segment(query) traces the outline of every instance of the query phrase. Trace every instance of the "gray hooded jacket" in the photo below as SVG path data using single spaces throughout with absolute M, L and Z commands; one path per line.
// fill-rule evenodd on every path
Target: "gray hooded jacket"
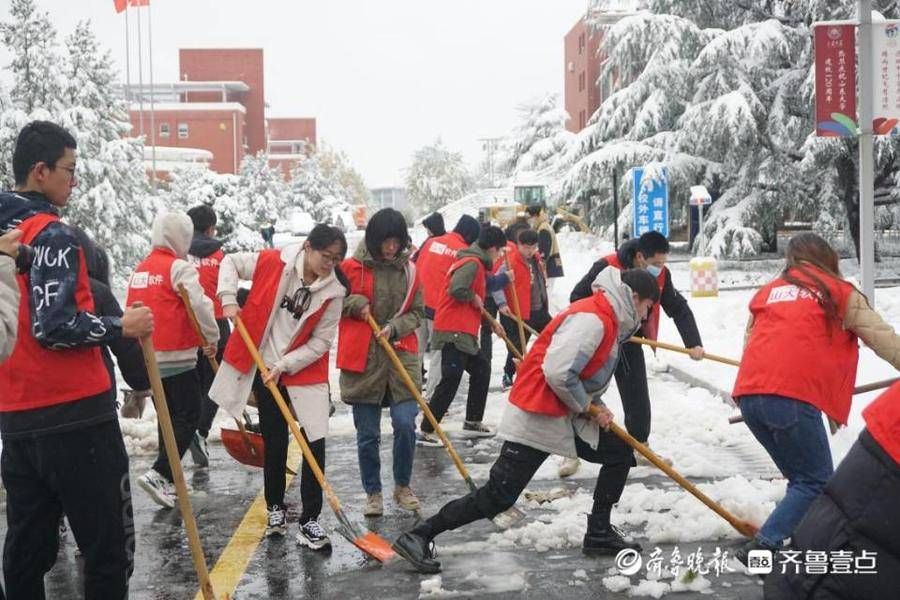
M 507 405 L 499 430 L 501 438 L 553 454 L 576 458 L 575 434 L 596 450 L 599 440 L 599 426 L 592 421 L 581 416 L 589 403 L 602 404 L 601 396 L 607 388 L 615 371 L 619 357 L 619 345 L 632 336 L 640 324 L 632 299 L 632 289 L 622 282 L 618 269 L 606 269 L 600 273 L 593 285 L 593 290 L 602 292 L 613 307 L 619 324 L 616 344 L 611 349 L 609 358 L 591 378 L 582 380 L 580 374 L 602 341 L 605 333 L 603 324 L 599 317 L 591 313 L 575 313 L 568 315 L 553 334 L 542 368 L 548 385 L 571 412 L 566 416 L 554 417 L 527 412 L 511 404 Z

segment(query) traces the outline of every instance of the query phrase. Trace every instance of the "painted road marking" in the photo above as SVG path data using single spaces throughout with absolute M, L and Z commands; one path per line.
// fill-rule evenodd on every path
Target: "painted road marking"
M 227 599 L 232 597 L 256 550 L 265 533 L 267 522 L 267 508 L 263 489 L 261 490 L 247 511 L 210 573 L 212 587 L 219 596 Z M 295 440 L 291 440 L 288 450 L 288 465 L 297 473 L 300 469 L 300 449 Z M 286 472 L 286 490 L 290 485 L 295 475 Z M 203 600 L 202 594 L 199 590 L 195 596 L 195 600 Z

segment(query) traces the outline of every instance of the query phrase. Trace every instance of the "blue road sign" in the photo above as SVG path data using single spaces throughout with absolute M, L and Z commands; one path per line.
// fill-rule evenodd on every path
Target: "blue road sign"
M 633 233 L 635 237 L 652 230 L 658 231 L 668 238 L 669 234 L 669 222 L 668 209 L 669 205 L 668 190 L 668 172 L 666 167 L 651 170 L 654 175 L 645 177 L 645 168 L 636 166 L 633 170 Z

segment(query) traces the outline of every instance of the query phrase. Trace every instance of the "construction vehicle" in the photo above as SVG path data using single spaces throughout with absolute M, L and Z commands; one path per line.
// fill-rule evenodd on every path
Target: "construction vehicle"
M 529 206 L 539 205 L 545 207 L 553 227 L 557 232 L 567 227 L 584 232 L 590 231 L 580 216 L 568 208 L 559 206 L 554 209 L 548 207 L 547 185 L 539 181 L 520 180 L 512 187 L 512 202 L 491 204 L 479 207 L 479 221 L 484 222 L 493 222 L 504 228 L 517 220 L 524 220 L 528 218 L 526 210 Z

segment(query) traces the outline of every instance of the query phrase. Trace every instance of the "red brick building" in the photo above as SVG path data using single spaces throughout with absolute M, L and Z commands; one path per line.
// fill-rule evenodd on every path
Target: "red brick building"
M 221 173 L 237 173 L 244 156 L 262 151 L 278 153 L 279 157 L 272 163 L 281 164 L 286 175 L 297 158 L 293 150 L 301 140 L 316 144 L 316 122 L 314 118 L 274 119 L 267 125 L 265 97 L 263 49 L 180 49 L 179 54 L 179 80 L 173 83 L 129 87 L 126 93 L 131 102 L 130 115 L 135 134 L 144 133 L 149 156 L 152 156 L 152 146 L 190 150 L 211 152 L 210 168 Z M 157 174 L 166 177 L 158 163 Z
M 587 23 L 587 17 L 582 17 L 564 37 L 564 92 L 565 108 L 570 117 L 566 125 L 568 130 L 576 133 L 582 130 L 607 96 L 615 90 L 616 83 L 615 76 L 601 80 L 601 75 L 606 58 L 600 51 L 603 39 L 603 33 Z M 593 14 L 590 19 L 598 24 L 611 25 L 633 13 L 625 8 L 628 3 L 624 2 L 621 10 Z

